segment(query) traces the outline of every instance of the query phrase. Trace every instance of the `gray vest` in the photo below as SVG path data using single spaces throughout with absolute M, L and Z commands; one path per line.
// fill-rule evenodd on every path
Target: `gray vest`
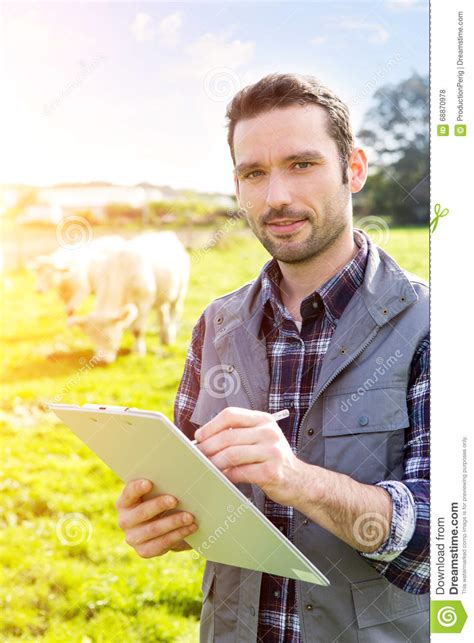
M 369 254 L 364 281 L 349 302 L 336 328 L 325 357 L 310 407 L 300 423 L 297 456 L 303 461 L 346 474 L 363 483 L 372 484 L 384 479 L 397 480 L 402 479 L 405 431 L 409 424 L 406 396 L 412 358 L 418 344 L 429 330 L 429 303 L 427 286 L 422 280 L 401 270 L 393 259 L 369 241 Z M 302 639 L 308 642 L 369 643 L 429 641 L 429 594 L 416 595 L 405 592 L 387 581 L 355 550 L 295 510 L 294 515 L 294 543 L 330 580 L 330 588 L 296 581 L 296 596 Z M 213 301 L 205 310 L 206 330 L 202 355 L 201 388 L 191 420 L 201 426 L 228 405 L 267 411 L 270 379 L 265 340 L 258 335 L 262 318 L 261 281 L 259 277 L 241 288 Z M 207 561 L 202 584 L 201 641 L 252 643 L 256 641 L 261 573 Z M 206 372 L 220 365 L 235 382 L 225 399 L 217 397 L 207 388 Z M 256 485 L 238 484 L 239 489 L 263 512 L 265 495 Z

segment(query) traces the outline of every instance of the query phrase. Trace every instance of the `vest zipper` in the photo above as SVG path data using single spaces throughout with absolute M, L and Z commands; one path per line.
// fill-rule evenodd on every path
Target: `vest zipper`
M 247 386 L 245 378 L 243 378 L 241 374 L 233 364 L 234 368 L 235 372 L 236 372 L 244 390 L 249 398 L 252 409 L 252 410 L 256 410 L 255 406 L 256 407 L 254 398 L 253 398 L 249 388 Z
M 314 405 L 321 395 L 341 372 L 346 368 L 362 353 L 378 334 L 379 328 L 377 328 L 367 340 L 351 358 L 335 371 L 335 372 L 322 388 L 312 402 L 310 406 L 304 415 L 300 423 L 300 428 L 297 439 L 297 454 L 299 454 L 301 437 L 304 429 L 304 423 L 308 414 L 312 409 Z

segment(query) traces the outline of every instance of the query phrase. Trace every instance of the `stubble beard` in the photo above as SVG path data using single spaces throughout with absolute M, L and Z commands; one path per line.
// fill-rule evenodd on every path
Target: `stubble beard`
M 249 224 L 253 232 L 272 257 L 281 262 L 291 264 L 302 264 L 310 261 L 315 257 L 324 253 L 337 241 L 344 232 L 349 224 L 351 219 L 347 211 L 347 204 L 342 198 L 333 206 L 326 204 L 322 209 L 319 218 L 313 213 L 303 211 L 297 213 L 293 211 L 291 218 L 296 220 L 297 216 L 302 219 L 307 218 L 304 228 L 310 227 L 310 231 L 305 230 L 305 235 L 302 240 L 297 240 L 303 231 L 298 231 L 280 239 L 273 236 L 266 224 L 262 222 L 257 224 L 249 218 Z M 282 218 L 286 215 L 282 211 Z

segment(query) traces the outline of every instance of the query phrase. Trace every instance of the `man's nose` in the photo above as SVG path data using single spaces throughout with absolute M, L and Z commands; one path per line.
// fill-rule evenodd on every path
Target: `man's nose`
M 280 172 L 273 172 L 271 175 L 268 183 L 266 199 L 266 205 L 270 208 L 278 210 L 291 204 L 291 200 L 290 191 L 285 178 Z

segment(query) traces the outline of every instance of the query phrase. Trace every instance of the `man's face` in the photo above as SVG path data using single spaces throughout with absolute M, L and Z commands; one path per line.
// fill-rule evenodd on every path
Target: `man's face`
M 235 171 L 236 189 L 240 205 L 246 212 L 249 224 L 256 236 L 273 257 L 285 263 L 297 263 L 309 260 L 331 246 L 349 224 L 352 216 L 350 183 L 343 183 L 342 167 L 336 142 L 328 133 L 328 118 L 325 108 L 313 104 L 304 106 L 296 105 L 274 110 L 237 123 L 234 132 Z

